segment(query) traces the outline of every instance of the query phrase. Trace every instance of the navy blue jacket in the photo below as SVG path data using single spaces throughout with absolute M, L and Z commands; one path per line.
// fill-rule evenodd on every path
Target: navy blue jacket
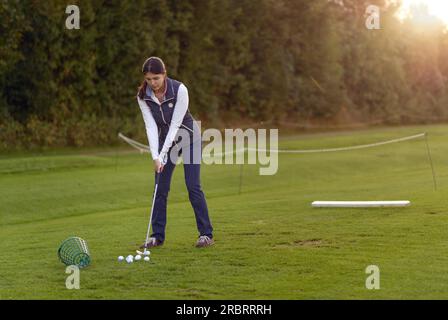
M 169 128 L 177 100 L 177 95 L 179 87 L 182 83 L 167 77 L 167 88 L 164 101 L 161 101 L 160 105 L 151 98 L 151 89 L 148 85 L 144 99 L 144 100 L 148 106 L 158 127 L 159 139 L 159 152 L 161 151 L 164 142 L 169 130 Z M 193 135 L 193 130 L 195 125 L 195 121 L 188 109 L 187 110 L 179 130 L 184 129 L 188 131 L 190 135 L 190 142 L 194 142 Z M 174 141 L 173 145 L 181 141 L 181 137 L 178 137 L 178 139 Z

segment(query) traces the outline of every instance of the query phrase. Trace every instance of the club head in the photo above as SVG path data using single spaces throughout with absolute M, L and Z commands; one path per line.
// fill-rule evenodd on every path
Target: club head
M 148 244 L 146 242 L 139 247 L 141 249 L 146 249 Z

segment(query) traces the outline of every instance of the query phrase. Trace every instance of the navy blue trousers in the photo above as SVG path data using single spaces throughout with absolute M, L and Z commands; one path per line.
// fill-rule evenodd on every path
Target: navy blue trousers
M 188 146 L 179 149 L 175 144 L 168 153 L 168 160 L 161 173 L 159 173 L 159 182 L 153 211 L 152 228 L 153 234 L 150 236 L 162 241 L 165 241 L 165 235 L 167 211 L 167 200 L 170 189 L 170 185 L 173 172 L 176 166 L 177 156 L 182 154 L 184 162 L 184 173 L 185 181 L 189 196 L 189 199 L 194 211 L 199 235 L 205 235 L 211 238 L 213 230 L 209 216 L 208 209 L 204 193 L 201 188 L 200 177 L 200 170 L 202 151 L 202 141 L 192 143 Z M 174 157 L 171 156 L 173 147 L 176 151 Z

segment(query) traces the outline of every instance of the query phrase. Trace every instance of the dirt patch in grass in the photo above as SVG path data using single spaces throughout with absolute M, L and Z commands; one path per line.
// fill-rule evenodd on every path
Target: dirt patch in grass
M 324 242 L 322 239 L 311 239 L 309 240 L 295 240 L 293 243 L 293 245 L 297 246 L 306 247 L 320 247 L 326 244 Z
M 333 245 L 327 241 L 326 241 L 322 239 L 308 239 L 304 240 L 295 240 L 291 242 L 285 243 L 280 243 L 276 245 L 275 244 L 275 248 L 299 247 L 319 248 L 324 247 L 333 247 Z

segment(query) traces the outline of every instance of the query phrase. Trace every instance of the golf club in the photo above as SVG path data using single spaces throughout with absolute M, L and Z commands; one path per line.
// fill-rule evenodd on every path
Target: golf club
M 150 216 L 147 232 L 146 239 L 144 245 L 145 250 L 146 250 L 149 238 L 150 231 L 152 222 L 152 218 L 154 207 L 155 199 L 156 197 L 159 180 L 160 173 L 158 171 L 156 174 L 155 188 L 154 191 L 152 204 Z

